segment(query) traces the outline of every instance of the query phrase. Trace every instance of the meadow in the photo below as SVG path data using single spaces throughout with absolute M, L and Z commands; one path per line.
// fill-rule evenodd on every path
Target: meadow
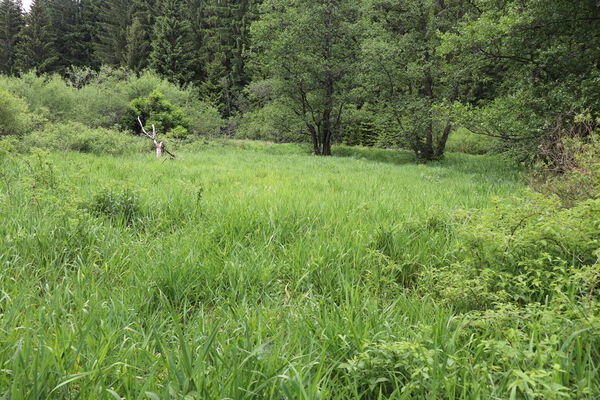
M 548 294 L 544 274 L 538 276 L 540 300 L 522 299 L 517 292 L 490 289 L 498 276 L 484 289 L 444 279 L 467 257 L 461 230 L 483 232 L 482 224 L 500 208 L 498 199 L 513 199 L 516 209 L 529 201 L 518 171 L 495 157 L 449 154 L 444 161 L 418 165 L 410 153 L 389 150 L 338 148 L 334 158 L 313 157 L 301 146 L 211 141 L 177 149 L 176 161 L 157 161 L 150 152 L 117 156 L 36 150 L 29 154 L 4 153 L 0 159 L 0 385 L 3 399 L 203 399 L 498 398 L 596 398 L 600 392 L 600 325 L 594 288 L 567 285 L 556 289 L 563 295 Z M 578 241 L 596 234 L 598 225 L 579 234 Z M 480 235 L 495 243 L 496 227 Z M 573 265 L 592 265 L 586 258 L 580 263 L 572 256 Z M 567 240 L 563 246 L 568 254 L 575 253 Z M 519 249 L 518 234 L 513 231 L 511 239 Z M 563 215 L 554 209 L 547 216 Z

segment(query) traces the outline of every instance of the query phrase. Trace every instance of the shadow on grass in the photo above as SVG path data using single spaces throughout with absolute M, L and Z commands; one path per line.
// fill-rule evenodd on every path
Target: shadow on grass
M 344 146 L 335 146 L 333 150 L 333 156 L 338 157 L 346 157 L 355 159 L 396 165 L 419 164 L 427 168 L 446 168 L 458 173 L 472 175 L 478 175 L 491 177 L 496 176 L 518 180 L 520 174 L 524 171 L 522 167 L 516 166 L 498 156 L 488 155 L 474 155 L 459 153 L 447 153 L 442 160 L 429 162 L 425 163 L 417 160 L 413 152 L 406 150 L 367 148 Z

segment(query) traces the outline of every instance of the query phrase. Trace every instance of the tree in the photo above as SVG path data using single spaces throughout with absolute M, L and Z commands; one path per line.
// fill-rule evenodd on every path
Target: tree
M 28 71 L 32 69 L 36 69 L 38 73 L 46 73 L 54 71 L 58 60 L 58 56 L 55 49 L 55 38 L 51 29 L 46 0 L 34 0 L 28 13 L 25 18 L 25 26 L 21 31 L 19 43 L 16 50 L 18 68 L 22 71 Z
M 155 21 L 156 6 L 155 1 L 143 0 L 133 0 L 133 7 L 131 12 L 132 18 L 132 22 L 127 29 L 126 40 L 126 46 L 125 65 L 129 68 L 138 73 L 148 66 L 150 61 L 151 44 L 153 40 L 153 28 Z
M 258 0 L 191 0 L 189 6 L 193 35 L 199 61 L 195 79 L 202 94 L 221 104 L 221 112 L 226 116 L 231 116 L 238 106 L 237 101 L 243 89 L 250 81 L 250 75 L 246 63 L 246 54 L 250 44 L 250 37 L 249 32 L 251 23 L 256 19 Z
M 312 141 L 315 155 L 331 155 L 331 145 L 335 132 L 340 126 L 343 109 L 348 100 L 353 83 L 355 63 L 358 49 L 354 29 L 357 13 L 352 0 L 275 0 L 263 3 L 261 19 L 251 26 L 254 39 L 254 50 L 258 63 L 264 66 L 265 73 L 279 80 L 279 93 L 289 106 L 304 122 Z
M 189 21 L 185 19 L 180 1 L 172 0 L 165 0 L 162 9 L 162 15 L 157 18 L 154 29 L 154 39 L 152 43 L 152 51 L 150 54 L 150 66 L 157 72 L 165 77 L 172 82 L 183 85 L 189 83 L 192 79 L 194 75 L 194 58 L 193 45 Z
M 22 5 L 20 0 L 16 1 L 10 0 L 2 0 L 0 3 L 0 73 L 12 74 L 16 72 L 16 50 L 19 40 L 19 34 L 24 25 L 24 21 L 22 11 Z
M 389 113 L 399 126 L 405 142 L 414 152 L 418 159 L 428 161 L 440 158 L 444 155 L 446 143 L 452 128 L 451 117 L 454 104 L 460 93 L 464 67 L 459 61 L 453 63 L 438 52 L 440 41 L 438 33 L 449 31 L 465 14 L 464 0 L 373 0 L 366 3 L 367 36 L 363 44 L 365 83 L 372 95 L 379 99 L 382 110 Z
M 540 141 L 548 139 L 546 134 L 561 119 L 570 114 L 590 110 L 594 116 L 600 115 L 600 31 L 600 3 L 587 0 L 548 0 L 543 2 L 509 0 L 481 2 L 471 18 L 463 20 L 460 26 L 460 32 L 448 32 L 443 36 L 442 47 L 444 52 L 469 59 L 470 65 L 468 108 L 464 114 L 463 123 L 474 132 L 499 138 L 522 161 L 534 160 L 539 154 Z
M 125 64 L 127 51 L 128 37 L 128 28 L 130 24 L 130 9 L 132 4 L 131 0 L 103 0 L 97 4 L 98 14 L 97 30 L 95 40 L 95 57 L 103 64 L 114 66 L 120 66 Z
M 92 64 L 91 55 L 91 49 L 92 43 L 89 34 L 89 27 L 83 17 L 83 6 L 88 2 L 75 0 L 47 0 L 47 6 L 52 28 L 52 33 L 55 39 L 55 46 L 59 61 L 59 68 L 63 72 L 68 68 L 72 66 L 86 66 Z

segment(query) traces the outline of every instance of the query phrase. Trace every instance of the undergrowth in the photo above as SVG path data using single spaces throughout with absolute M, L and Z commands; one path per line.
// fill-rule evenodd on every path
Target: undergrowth
M 179 148 L 178 161 L 162 163 L 149 154 L 117 156 L 33 150 L 22 154 L 7 146 L 0 147 L 0 391 L 9 399 L 58 398 L 172 399 L 239 398 L 300 399 L 461 398 L 592 399 L 600 393 L 599 247 L 599 201 L 590 200 L 565 209 L 557 200 L 523 192 L 514 172 L 493 158 L 451 155 L 443 162 L 418 166 L 402 153 L 346 149 L 343 157 L 328 159 L 308 156 L 303 148 L 246 142 L 199 143 Z

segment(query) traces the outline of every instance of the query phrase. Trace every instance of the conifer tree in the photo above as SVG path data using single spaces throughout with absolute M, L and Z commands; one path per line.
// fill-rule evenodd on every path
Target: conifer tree
M 38 73 L 44 73 L 51 72 L 55 69 L 58 58 L 55 48 L 55 39 L 51 29 L 46 0 L 34 0 L 28 13 L 25 18 L 25 25 L 21 32 L 19 42 L 16 49 L 18 69 L 24 72 L 32 69 L 36 69 Z
M 202 93 L 223 105 L 222 110 L 223 114 L 230 115 L 235 107 L 235 97 L 240 90 L 249 83 L 250 77 L 246 67 L 246 51 L 250 43 L 249 30 L 251 23 L 256 19 L 258 0 L 197 0 L 190 2 L 190 12 L 193 16 L 192 21 L 193 29 L 201 67 L 197 80 L 201 81 L 200 88 Z
M 125 55 L 126 66 L 136 72 L 139 72 L 148 66 L 150 60 L 149 56 L 152 49 L 151 44 L 153 40 L 153 29 L 155 21 L 156 8 L 156 2 L 152 0 L 133 0 L 131 15 L 132 20 L 131 25 L 127 28 L 126 45 L 126 57 Z
M 48 0 L 48 8 L 52 29 L 56 44 L 55 48 L 59 58 L 59 64 L 60 70 L 64 71 L 71 66 L 88 66 L 91 62 L 89 30 L 83 17 L 82 1 L 76 0 Z
M 19 39 L 19 34 L 24 25 L 22 9 L 22 4 L 20 0 L 2 0 L 0 3 L 0 73 L 12 74 L 16 72 L 16 49 Z
M 194 75 L 194 49 L 189 21 L 184 18 L 180 2 L 173 0 L 167 0 L 163 3 L 162 14 L 156 21 L 154 31 L 154 39 L 152 43 L 152 51 L 150 55 L 150 66 L 156 71 L 171 81 L 182 85 L 190 82 Z
M 95 43 L 95 55 L 98 61 L 102 64 L 116 66 L 120 66 L 126 63 L 128 28 L 130 24 L 130 19 L 132 0 L 102 0 L 97 4 L 98 14 L 97 32 Z
M 148 40 L 148 35 L 142 23 L 139 18 L 134 18 L 132 24 L 127 29 L 125 62 L 127 67 L 137 73 L 141 71 L 147 64 L 147 55 L 150 48 L 150 44 Z

